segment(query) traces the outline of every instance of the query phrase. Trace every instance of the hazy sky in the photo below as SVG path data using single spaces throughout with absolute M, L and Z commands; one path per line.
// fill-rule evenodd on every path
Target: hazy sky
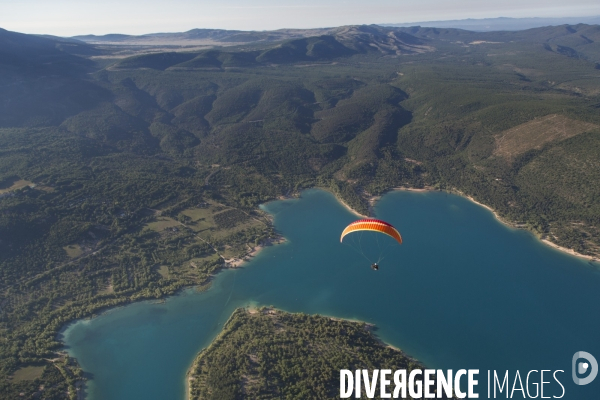
M 157 32 L 180 32 L 195 28 L 215 28 L 249 30 L 269 30 L 283 28 L 303 28 L 328 27 L 352 24 L 395 23 L 473 18 L 504 17 L 555 17 L 600 15 L 600 0 L 594 0 L 430 0 L 210 0 L 31 0 L 0 0 L 0 28 L 27 33 L 42 33 L 64 36 L 115 33 L 138 34 Z

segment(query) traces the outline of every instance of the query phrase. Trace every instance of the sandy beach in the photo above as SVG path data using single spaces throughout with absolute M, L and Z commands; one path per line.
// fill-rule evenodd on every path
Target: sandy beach
M 543 243 L 553 248 L 571 255 L 588 260 L 593 261 L 598 261 L 595 257 L 579 253 L 573 250 L 556 244 L 552 242 L 547 239 L 538 239 Z M 502 223 L 514 229 L 524 229 L 515 224 L 505 220 L 499 216 L 497 212 L 490 207 L 477 201 L 471 197 L 459 192 L 462 196 L 492 212 L 496 219 Z
M 572 249 L 567 249 L 569 248 L 562 247 L 546 239 L 540 239 L 541 241 L 549 246 L 561 251 L 577 257 L 597 262 L 600 261 L 595 257 L 591 256 L 582 254 L 577 252 Z
M 370 218 L 369 216 L 362 214 L 352 208 L 347 204 L 340 198 L 337 195 L 336 197 L 340 203 L 341 204 L 348 210 L 354 214 L 360 217 L 365 218 Z
M 380 198 L 387 193 L 393 191 L 400 191 L 421 192 L 425 192 L 438 190 L 434 188 L 425 186 L 427 187 L 421 188 L 398 187 L 394 187 L 390 189 L 385 191 L 382 195 L 371 196 L 368 198 L 369 208 L 369 213 L 373 216 L 373 209 L 375 205 Z
M 400 187 L 395 187 L 390 189 L 390 191 L 402 191 L 421 192 L 425 192 L 438 190 L 434 188 L 426 186 L 427 187 L 422 188 L 418 188 Z
M 340 196 L 339 196 L 334 192 L 330 189 L 326 187 L 317 187 L 315 188 L 320 189 L 328 192 L 333 194 L 339 203 L 343 206 L 349 211 L 357 216 L 361 217 L 362 218 L 371 218 L 367 215 L 362 214 L 355 210 L 342 200 Z
M 516 225 L 505 220 L 501 218 L 497 212 L 490 207 L 484 204 L 477 201 L 473 198 L 472 197 L 459 192 L 461 196 L 465 197 L 474 203 L 490 211 L 498 221 L 512 228 L 519 229 Z

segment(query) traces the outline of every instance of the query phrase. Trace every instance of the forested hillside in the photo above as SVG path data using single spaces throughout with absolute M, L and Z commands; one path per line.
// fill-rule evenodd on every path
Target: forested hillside
M 497 210 L 500 216 L 549 240 L 588 255 L 600 256 L 600 142 L 598 26 L 576 25 L 497 33 L 425 28 L 345 27 L 315 32 L 305 31 L 286 41 L 254 40 L 243 31 L 248 44 L 191 51 L 185 47 L 162 51 L 127 47 L 127 58 L 118 45 L 98 46 L 80 41 L 25 35 L 0 30 L 0 343 L 0 392 L 6 399 L 37 392 L 42 384 L 45 398 L 73 397 L 81 371 L 61 352 L 58 331 L 71 319 L 91 316 L 107 307 L 141 299 L 162 297 L 188 285 L 201 285 L 228 260 L 242 258 L 249 249 L 276 236 L 268 219 L 256 208 L 260 203 L 316 185 L 330 189 L 359 212 L 368 213 L 368 198 L 396 186 L 429 187 L 462 192 Z
M 423 368 L 420 364 L 400 351 L 381 344 L 364 323 L 336 320 L 325 317 L 291 314 L 268 308 L 256 310 L 237 309 L 214 342 L 197 357 L 188 373 L 191 400 L 253 398 L 269 399 L 282 398 L 299 398 L 338 399 L 340 392 L 340 370 L 375 369 L 408 370 Z M 357 345 L 362 350 L 356 351 Z M 448 398 L 442 394 L 440 398 Z M 380 398 L 378 392 L 375 398 Z

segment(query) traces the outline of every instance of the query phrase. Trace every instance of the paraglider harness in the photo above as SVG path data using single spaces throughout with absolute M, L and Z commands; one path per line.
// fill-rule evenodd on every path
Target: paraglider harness
M 377 263 L 373 263 L 371 266 L 372 269 L 376 271 L 379 269 L 379 265 Z

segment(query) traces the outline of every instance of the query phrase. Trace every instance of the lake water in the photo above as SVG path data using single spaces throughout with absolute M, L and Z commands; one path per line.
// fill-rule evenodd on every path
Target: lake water
M 586 261 L 566 255 L 544 245 L 528 232 L 511 229 L 499 223 L 489 211 L 461 197 L 439 192 L 391 192 L 377 202 L 376 215 L 396 226 L 403 235 L 404 245 L 390 248 L 378 272 L 372 271 L 367 261 L 348 246 L 339 243 L 339 235 L 346 225 L 357 218 L 338 203 L 332 194 L 318 190 L 308 190 L 299 199 L 271 202 L 263 208 L 275 216 L 275 227 L 289 240 L 285 243 L 265 249 L 243 268 L 219 272 L 210 290 L 200 293 L 190 289 L 161 303 L 143 302 L 112 310 L 90 320 L 76 321 L 65 330 L 64 339 L 69 351 L 94 378 L 88 382 L 88 396 L 90 400 L 181 399 L 185 397 L 185 373 L 197 353 L 211 342 L 235 308 L 250 305 L 272 305 L 283 310 L 356 319 L 376 324 L 379 337 L 433 368 L 480 368 L 479 385 L 480 398 L 487 398 L 487 370 L 510 371 L 510 386 L 518 369 L 523 376 L 530 370 L 565 370 L 556 375 L 566 390 L 565 399 L 600 399 L 600 377 L 587 386 L 576 386 L 571 379 L 571 358 L 576 351 L 587 351 L 600 360 L 600 273 Z M 562 389 L 547 372 L 544 396 L 561 396 Z M 524 398 L 518 390 L 513 398 Z M 540 381 L 538 373 L 530 378 Z

